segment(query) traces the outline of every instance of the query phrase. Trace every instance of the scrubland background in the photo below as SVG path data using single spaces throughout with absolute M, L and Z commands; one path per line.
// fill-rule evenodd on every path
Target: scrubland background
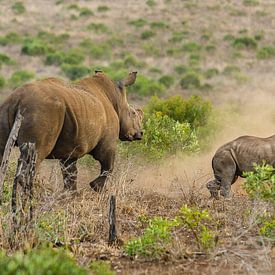
M 229 202 L 210 200 L 205 185 L 212 177 L 211 160 L 216 149 L 224 143 L 242 135 L 253 135 L 266 137 L 274 134 L 275 124 L 275 20 L 275 2 L 270 0 L 185 0 L 112 1 L 106 0 L 67 1 L 63 0 L 12 1 L 0 0 L 0 101 L 4 100 L 15 88 L 26 82 L 53 76 L 73 81 L 94 73 L 94 69 L 101 69 L 116 80 L 135 70 L 139 71 L 136 84 L 128 90 L 128 102 L 147 110 L 152 96 L 164 99 L 178 95 L 187 103 L 195 94 L 202 102 L 209 105 L 209 112 L 205 112 L 206 120 L 197 128 L 190 128 L 196 134 L 198 145 L 191 150 L 182 150 L 178 147 L 172 152 L 164 146 L 162 157 L 143 148 L 153 146 L 150 140 L 142 145 L 120 145 L 114 174 L 110 180 L 104 193 L 100 195 L 92 192 L 88 184 L 98 173 L 98 164 L 86 156 L 79 161 L 78 194 L 62 194 L 62 180 L 58 165 L 55 161 L 44 161 L 36 186 L 36 211 L 35 226 L 26 233 L 23 229 L 16 237 L 17 245 L 10 245 L 8 241 L 11 231 L 2 229 L 9 219 L 7 212 L 2 218 L 1 248 L 11 254 L 18 250 L 26 251 L 45 242 L 65 247 L 81 266 L 96 274 L 106 274 L 111 270 L 97 271 L 103 261 L 108 269 L 125 274 L 153 274 L 158 272 L 170 274 L 238 273 L 267 274 L 274 268 L 274 248 L 268 243 L 262 244 L 257 229 L 257 214 L 267 210 L 264 205 L 252 203 L 243 190 L 239 180 L 232 188 L 234 195 Z M 176 216 L 180 207 L 185 204 L 208 210 L 219 225 L 211 223 L 219 239 L 215 248 L 210 251 L 199 253 L 187 230 L 173 231 L 174 241 L 167 249 L 166 255 L 152 259 L 125 256 L 123 243 L 142 234 L 145 226 L 141 221 L 141 217 L 161 216 L 172 219 Z M 108 227 L 107 211 L 109 194 L 117 194 L 117 219 L 120 244 L 117 248 L 109 248 L 106 243 Z M 11 183 L 17 155 L 15 150 L 6 183 Z M 154 113 L 147 111 L 146 120 Z

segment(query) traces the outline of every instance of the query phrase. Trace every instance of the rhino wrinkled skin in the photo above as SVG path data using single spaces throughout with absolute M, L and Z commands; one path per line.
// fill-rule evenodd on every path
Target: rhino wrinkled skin
M 61 166 L 65 189 L 76 190 L 76 177 L 77 173 L 76 160 L 88 153 L 101 163 L 101 174 L 89 184 L 96 191 L 101 191 L 109 174 L 113 169 L 117 140 L 130 141 L 142 139 L 141 122 L 143 114 L 141 110 L 132 107 L 127 103 L 125 87 L 134 84 L 136 77 L 136 72 L 132 72 L 123 80 L 116 82 L 112 81 L 103 72 L 96 72 L 95 74 L 72 84 L 56 78 L 50 78 L 26 84 L 16 89 L 0 106 L 0 163 L 1 163 L 6 143 L 18 111 L 22 114 L 24 118 L 18 135 L 17 146 L 22 147 L 23 143 L 30 142 L 35 143 L 37 154 L 36 171 L 43 159 L 59 159 Z
M 220 196 L 229 197 L 231 185 L 236 181 L 239 176 L 243 178 L 243 172 L 253 171 L 253 164 L 261 164 L 264 162 L 275 167 L 275 135 L 272 136 L 267 138 L 262 138 L 250 136 L 242 136 L 220 147 L 216 152 L 212 160 L 212 166 L 215 179 L 207 183 L 207 187 L 212 195 L 210 196 L 217 198 L 220 189 Z

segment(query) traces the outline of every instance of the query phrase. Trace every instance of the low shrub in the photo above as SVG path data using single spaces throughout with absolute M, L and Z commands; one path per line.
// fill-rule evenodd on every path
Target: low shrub
M 275 47 L 271 46 L 265 46 L 261 48 L 257 51 L 257 58 L 260 59 L 265 59 L 274 58 L 275 56 Z
M 146 40 L 147 40 L 155 36 L 157 34 L 153 31 L 150 30 L 146 30 L 142 32 L 141 35 L 141 39 Z
M 0 39 L 0 45 L 4 46 L 9 45 L 11 45 L 21 43 L 22 39 L 19 35 L 20 34 L 18 34 L 14 32 L 11 32 L 5 35 L 6 36 L 1 36 Z
M 244 177 L 246 178 L 243 186 L 245 190 L 252 199 L 260 199 L 268 201 L 275 203 L 275 168 L 270 165 L 264 163 L 262 164 L 254 164 L 254 171 L 248 172 L 244 172 Z
M 13 73 L 9 80 L 9 85 L 13 88 L 15 88 L 34 78 L 35 75 L 31 72 L 22 70 L 21 71 L 17 71 Z
M 87 27 L 88 30 L 91 30 L 97 33 L 107 33 L 109 30 L 107 26 L 105 24 L 101 23 L 90 23 Z
M 168 75 L 164 75 L 159 78 L 159 82 L 162 84 L 167 88 L 171 87 L 174 84 L 175 80 L 173 76 Z
M 19 14 L 21 14 L 25 12 L 26 10 L 24 4 L 21 2 L 15 2 L 12 6 L 12 11 L 13 9 L 14 13 Z
M 189 72 L 183 76 L 180 81 L 180 84 L 182 88 L 187 89 L 197 89 L 201 87 L 201 78 L 199 74 L 195 72 Z
M 246 6 L 255 6 L 259 5 L 259 1 L 257 0 L 243 0 L 243 4 Z
M 141 18 L 139 19 L 129 21 L 129 23 L 127 24 L 134 26 L 138 28 L 142 28 L 144 26 L 148 23 L 145 19 Z
M 0 68 L 2 64 L 10 65 L 15 64 L 15 60 L 14 62 L 10 57 L 5 54 L 0 53 Z
M 97 9 L 98 12 L 105 12 L 111 9 L 107 6 L 103 5 L 102 6 L 98 6 Z
M 256 40 L 252 37 L 238 37 L 240 38 L 235 38 L 232 42 L 232 46 L 238 49 L 256 49 L 258 45 Z
M 215 76 L 219 74 L 219 70 L 215 68 L 210 68 L 208 69 L 203 73 L 205 77 L 209 79 L 214 77 Z
M 93 274 L 98 275 L 114 275 L 117 274 L 113 271 L 111 271 L 110 266 L 109 264 L 103 261 L 93 261 L 90 265 L 90 269 L 92 270 Z
M 191 53 L 198 52 L 202 49 L 202 46 L 194 42 L 191 42 L 184 44 L 182 48 L 184 51 L 189 52 L 193 52 Z
M 24 40 L 23 45 L 21 51 L 24 54 L 32 56 L 43 55 L 49 52 L 53 51 L 51 47 L 41 39 L 37 37 L 33 37 L 35 38 L 28 38 Z
M 83 17 L 92 16 L 94 15 L 93 11 L 90 9 L 86 7 L 82 7 L 84 8 L 80 8 L 79 11 L 79 16 Z
M 34 249 L 27 252 L 28 253 L 18 252 L 12 256 L 8 256 L 1 252 L 0 255 L 0 266 L 1 274 L 6 275 L 20 274 L 24 275 L 47 274 L 74 274 L 85 275 L 89 273 L 82 267 L 78 266 L 74 259 L 68 255 L 65 251 L 45 247 L 45 248 Z
M 71 80 L 76 80 L 83 77 L 87 75 L 91 72 L 91 69 L 85 66 L 81 65 L 77 65 L 63 64 L 61 67 L 62 70 L 66 76 L 67 77 Z

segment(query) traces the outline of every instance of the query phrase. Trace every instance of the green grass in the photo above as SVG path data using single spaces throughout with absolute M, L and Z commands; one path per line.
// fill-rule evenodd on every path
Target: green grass
M 153 7 L 156 6 L 157 2 L 156 4 L 156 1 L 152 0 L 147 0 L 146 3 L 149 7 Z
M 17 14 L 21 14 L 25 13 L 26 10 L 24 5 L 23 2 L 15 2 L 12 6 L 12 8 L 13 12 Z
M 103 5 L 102 6 L 98 6 L 97 9 L 98 12 L 106 12 L 110 10 L 111 9 L 107 6 Z
M 265 46 L 259 49 L 258 48 L 257 54 L 257 58 L 260 59 L 265 59 L 274 58 L 275 56 L 275 47 L 270 45 L 266 46 Z
M 31 72 L 22 70 L 21 71 L 17 71 L 13 73 L 9 80 L 9 85 L 13 88 L 19 87 L 20 86 L 26 82 L 34 78 L 35 75 Z
M 6 54 L 0 53 L 0 68 L 2 64 L 10 65 L 14 65 L 15 63 L 15 61 L 13 60 L 8 56 Z
M 93 261 L 90 265 L 90 269 L 92 270 L 93 274 L 98 275 L 114 275 L 117 274 L 113 271 L 111 271 L 110 265 L 107 263 L 103 261 Z
M 145 19 L 141 18 L 139 19 L 137 19 L 129 21 L 128 24 L 133 26 L 137 28 L 141 28 L 148 24 L 148 23 Z
M 146 30 L 142 32 L 140 37 L 141 37 L 142 40 L 147 40 L 155 36 L 157 34 L 153 31 L 149 30 Z

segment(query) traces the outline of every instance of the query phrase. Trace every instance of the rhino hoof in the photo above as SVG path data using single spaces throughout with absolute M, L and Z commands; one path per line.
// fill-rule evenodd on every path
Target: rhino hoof
M 103 187 L 104 187 L 105 179 L 99 178 L 95 179 L 94 181 L 90 182 L 90 186 L 95 192 L 99 192 L 98 193 L 102 191 Z

